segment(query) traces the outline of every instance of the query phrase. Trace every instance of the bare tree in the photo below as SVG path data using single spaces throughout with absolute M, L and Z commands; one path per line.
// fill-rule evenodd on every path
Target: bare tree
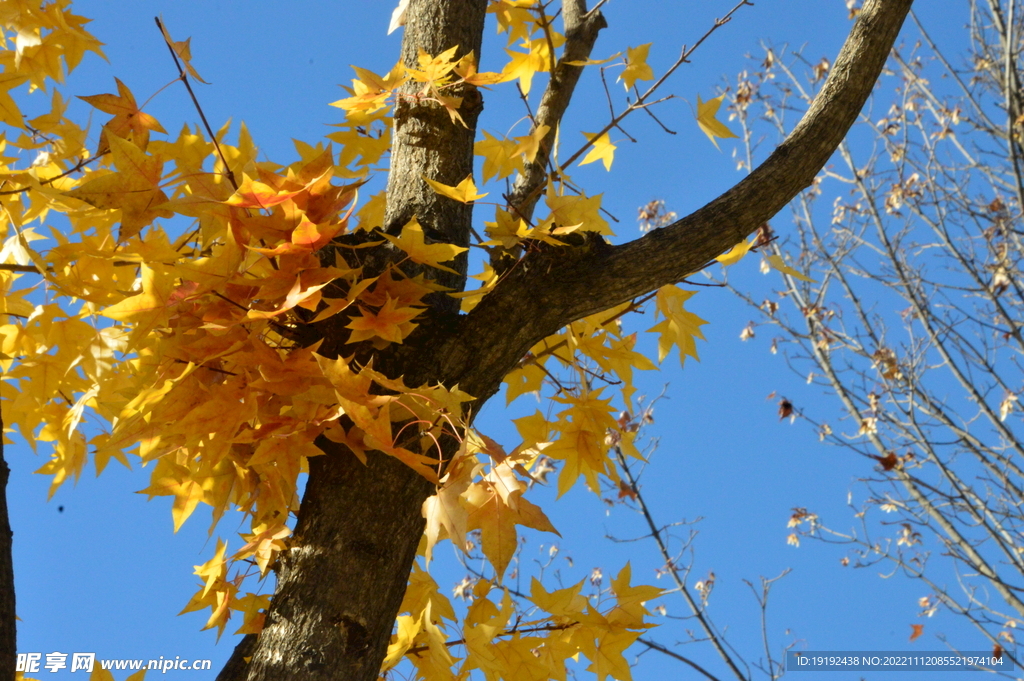
M 834 397 L 841 423 L 827 407 L 795 411 L 817 427 L 821 439 L 867 458 L 874 472 L 865 478 L 866 502 L 857 508 L 858 530 L 843 532 L 828 528 L 812 510 L 796 509 L 791 521 L 794 542 L 802 535 L 851 544 L 855 566 L 890 561 L 895 569 L 928 585 L 919 607 L 925 617 L 943 607 L 965 618 L 990 641 L 995 653 L 1013 657 L 1014 629 L 1024 623 L 1024 469 L 1024 452 L 1018 401 L 1022 388 L 1024 285 L 1021 278 L 1024 177 L 1022 97 L 1019 66 L 1024 9 L 1016 0 L 969 0 L 955 20 L 962 23 L 970 44 L 966 54 L 950 54 L 937 44 L 915 16 L 916 32 L 895 50 L 872 103 L 835 160 L 792 205 L 795 234 L 776 241 L 767 227 L 757 241 L 762 258 L 784 255 L 814 282 L 785 274 L 783 288 L 766 294 L 733 290 L 760 313 L 761 324 L 778 329 L 770 350 L 782 349 L 793 370 Z M 739 161 L 750 168 L 765 128 L 784 133 L 790 116 L 816 98 L 819 81 L 835 66 L 769 49 L 762 64 L 741 76 L 732 96 L 733 110 L 744 131 L 747 155 Z M 754 323 L 742 335 L 753 336 Z

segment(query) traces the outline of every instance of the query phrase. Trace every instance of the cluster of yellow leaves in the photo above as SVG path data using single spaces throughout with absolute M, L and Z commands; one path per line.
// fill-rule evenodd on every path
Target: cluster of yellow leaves
M 337 140 L 346 147 L 296 145 L 300 160 L 286 167 L 257 161 L 257 150 L 243 125 L 236 145 L 228 144 L 226 125 L 213 140 L 186 125 L 175 139 L 152 139 L 165 128 L 140 108 L 128 84 L 116 81 L 117 92 L 81 98 L 104 115 L 95 156 L 85 147 L 87 133 L 63 117 L 65 99 L 54 87 L 50 113 L 25 122 L 12 103 L 5 122 L 24 131 L 15 141 L 0 140 L 15 155 L 0 157 L 4 196 L 0 286 L 4 294 L 0 332 L 6 421 L 32 445 L 51 444 L 51 459 L 38 472 L 52 476 L 51 492 L 81 474 L 90 457 L 100 473 L 112 456 L 127 466 L 131 454 L 151 469 L 148 496 L 170 496 L 175 530 L 203 503 L 212 508 L 214 523 L 231 508 L 251 517 L 244 548 L 233 557 L 219 556 L 203 568 L 210 576 L 186 609 L 211 608 L 210 625 L 222 630 L 232 610 L 245 612 L 244 630 L 255 630 L 261 595 L 238 596 L 239 573 L 227 579 L 228 565 L 253 563 L 263 575 L 287 544 L 289 516 L 297 510 L 296 484 L 320 434 L 344 442 L 360 457 L 370 449 L 395 456 L 435 481 L 439 460 L 396 443 L 398 423 L 414 419 L 426 439 L 440 436 L 439 410 L 458 416 L 470 395 L 436 386 L 411 389 L 368 368 L 318 356 L 318 346 L 296 342 L 296 328 L 346 314 L 350 342 L 380 346 L 402 342 L 415 327 L 424 295 L 441 289 L 427 275 L 405 276 L 400 264 L 372 278 L 340 257 L 322 263 L 318 251 L 350 227 L 357 192 L 390 142 L 368 131 L 376 120 L 387 131 L 391 121 L 372 106 L 353 107 Z M 73 41 L 83 22 L 58 2 L 43 6 L 8 2 L 0 12 L 15 43 L 0 58 L 10 85 L 62 79 L 60 56 L 72 68 L 93 40 Z M 392 240 L 413 262 L 441 269 L 463 248 L 426 243 L 415 219 Z M 47 226 L 50 249 L 37 252 L 32 243 L 44 238 L 31 223 L 59 213 L 67 226 Z M 34 267 L 57 302 L 40 295 L 39 278 L 10 271 Z M 179 56 L 187 59 L 187 45 L 167 38 Z M 80 426 L 84 418 L 97 419 L 90 438 Z
M 662 595 L 656 587 L 631 585 L 631 570 L 628 563 L 612 582 L 613 604 L 602 608 L 581 593 L 584 582 L 550 593 L 534 578 L 529 597 L 534 607 L 522 613 L 507 590 L 500 590 L 497 603 L 490 596 L 495 590 L 490 582 L 480 579 L 473 588 L 472 601 L 461 624 L 461 635 L 453 645 L 449 640 L 458 625 L 451 603 L 439 590 L 433 579 L 416 565 L 400 611 L 396 630 L 381 671 L 388 671 L 404 658 L 412 662 L 421 678 L 435 680 L 466 678 L 471 670 L 480 670 L 486 679 L 514 679 L 526 681 L 543 681 L 567 678 L 566 661 L 582 655 L 590 661 L 587 671 L 593 672 L 600 681 L 610 676 L 621 681 L 631 681 L 631 671 L 623 652 L 651 625 L 644 623 L 645 603 Z
M 521 91 L 527 96 L 530 92 L 534 74 L 550 71 L 557 58 L 553 51 L 561 47 L 565 41 L 564 36 L 553 28 L 553 23 L 545 13 L 541 4 L 531 0 L 497 0 L 489 5 L 488 12 L 495 14 L 498 21 L 498 30 L 507 34 L 509 45 L 516 45 L 521 50 L 505 49 L 510 59 L 502 73 L 507 80 L 518 79 Z
M 328 137 L 339 142 L 355 133 L 360 136 L 367 136 L 365 129 L 371 124 L 385 121 L 389 109 L 400 88 L 408 82 L 422 83 L 422 87 L 410 94 L 403 95 L 419 101 L 432 101 L 445 108 L 453 122 L 465 125 L 459 110 L 462 106 L 462 98 L 456 94 L 456 86 L 465 84 L 480 87 L 501 82 L 508 79 L 500 73 L 477 72 L 475 55 L 471 52 L 456 59 L 457 45 L 437 55 L 430 55 L 421 51 L 418 58 L 418 68 L 407 68 L 400 62 L 384 77 L 365 69 L 353 67 L 359 77 L 352 80 L 352 88 L 345 88 L 351 96 L 331 104 L 345 110 L 347 123 L 341 126 L 347 133 L 334 133 Z M 381 135 L 371 149 L 377 159 L 390 146 L 390 139 Z
M 429 565 L 434 545 L 441 539 L 449 538 L 460 548 L 465 548 L 467 531 L 479 529 L 481 533 L 482 550 L 494 568 L 497 579 L 501 579 L 518 546 L 516 525 L 557 533 L 541 509 L 523 497 L 528 485 L 516 474 L 529 479 L 528 469 L 535 461 L 540 450 L 521 446 L 507 455 L 498 443 L 473 431 L 468 431 L 462 447 L 439 482 L 437 493 L 424 502 L 423 514 L 426 519 L 425 557 Z M 484 465 L 477 458 L 478 453 L 490 456 L 491 469 L 483 474 Z
M 456 58 L 457 48 L 419 57 L 416 69 L 397 65 L 383 77 L 358 66 L 347 97 L 334 103 L 345 115 L 323 144 L 296 143 L 298 160 L 286 166 L 263 160 L 243 124 L 232 145 L 227 124 L 211 135 L 185 124 L 175 137 L 140 106 L 128 83 L 115 81 L 116 92 L 81 97 L 99 113 L 92 135 L 65 117 L 66 99 L 57 86 L 87 51 L 101 51 L 65 0 L 42 3 L 11 0 L 0 5 L 0 120 L 10 129 L 0 136 L 0 362 L 5 421 L 32 445 L 47 443 L 51 459 L 37 471 L 52 476 L 51 492 L 80 476 L 90 459 L 99 474 L 113 457 L 128 467 L 131 456 L 151 472 L 145 495 L 170 497 L 175 531 L 203 504 L 211 507 L 214 526 L 228 510 L 241 510 L 249 521 L 242 548 L 232 556 L 219 539 L 215 556 L 195 570 L 203 583 L 184 611 L 211 610 L 206 626 L 223 632 L 232 613 L 242 613 L 241 633 L 259 632 L 269 597 L 240 590 L 248 574 L 265 576 L 288 543 L 298 481 L 321 436 L 346 445 L 356 457 L 392 455 L 437 485 L 437 494 L 424 504 L 426 559 L 444 537 L 464 547 L 467 533 L 476 529 L 499 582 L 517 549 L 517 526 L 556 532 L 541 509 L 523 497 L 541 455 L 561 462 L 559 495 L 583 478 L 596 492 L 602 476 L 619 483 L 613 450 L 639 458 L 632 428 L 594 376 L 613 377 L 628 409 L 634 394 L 632 370 L 655 368 L 618 323 L 631 304 L 577 322 L 538 344 L 507 380 L 509 402 L 554 377 L 545 366 L 553 357 L 572 378 L 552 398 L 558 410 L 550 420 L 539 412 L 515 422 L 523 442 L 510 453 L 460 421 L 469 396 L 454 386 L 411 386 L 343 356 L 323 357 L 318 343 L 303 342 L 302 330 L 340 315 L 350 345 L 378 349 L 403 342 L 416 329 L 425 296 L 445 290 L 432 279 L 466 247 L 429 242 L 415 217 L 396 233 L 383 234 L 384 193 L 359 201 L 359 190 L 378 172 L 391 146 L 391 109 L 397 97 L 435 103 L 461 124 L 459 88 L 516 80 L 527 94 L 535 73 L 550 71 L 563 40 L 535 0 L 496 0 L 489 8 L 508 37 L 510 61 L 500 73 L 479 73 L 472 53 Z M 657 595 L 651 587 L 630 587 L 628 567 L 613 585 L 618 605 L 601 612 L 574 587 L 549 594 L 536 583 L 532 601 L 548 615 L 535 636 L 506 631 L 514 611 L 507 592 L 497 605 L 480 584 L 464 625 L 464 670 L 481 669 L 488 678 L 518 674 L 537 679 L 582 652 L 600 677 L 630 678 L 621 653 L 644 628 L 642 602 Z M 613 234 L 601 211 L 601 196 L 586 196 L 560 172 L 546 185 L 543 214 L 530 224 L 509 207 L 498 206 L 483 246 L 562 246 L 561 237 L 576 230 Z M 454 662 L 442 626 L 453 610 L 427 574 L 415 571 L 389 661 L 408 656 L 418 668 L 450 676 Z M 474 151 L 483 157 L 483 182 L 504 180 L 533 161 L 550 130 L 542 126 L 510 139 L 485 133 Z M 702 321 L 682 306 L 691 294 L 672 286 L 657 293 L 659 362 L 673 345 L 694 358 Z M 364 276 L 357 249 L 389 240 L 421 273 L 410 277 L 399 262 L 379 274 Z M 25 84 L 36 98 L 50 87 L 49 112 L 26 121 L 9 92 Z M 621 79 L 627 88 L 652 77 L 645 45 L 629 49 Z M 450 200 L 469 203 L 485 198 L 470 176 L 453 187 L 426 177 L 424 182 Z M 610 170 L 615 149 L 607 133 L 585 134 L 591 148 L 580 164 L 600 161 Z M 467 312 L 496 285 L 497 275 L 485 264 L 478 290 L 457 294 Z M 462 437 L 462 448 L 449 463 L 432 447 L 445 429 Z M 195 80 L 188 41 L 174 42 L 164 28 L 164 38 Z M 360 229 L 371 233 L 357 246 L 323 250 L 332 240 Z
M 226 555 L 227 545 L 218 539 L 217 551 L 214 557 L 202 565 L 195 566 L 195 574 L 203 580 L 203 586 L 191 599 L 183 610 L 182 614 L 210 607 L 211 614 L 203 630 L 218 627 L 218 639 L 223 632 L 228 620 L 230 610 L 240 611 L 244 624 L 234 633 L 238 634 L 259 633 L 262 628 L 266 610 L 269 606 L 270 596 L 249 593 L 239 599 L 237 594 L 243 578 L 240 574 L 228 581 L 229 564 Z
M 560 385 L 550 400 L 565 407 L 551 421 L 540 412 L 515 421 L 523 440 L 520 449 L 542 451 L 544 455 L 564 462 L 558 481 L 558 494 L 565 494 L 582 475 L 592 490 L 599 491 L 599 476 L 606 476 L 615 483 L 619 482 L 616 466 L 608 455 L 613 446 L 633 457 L 642 458 L 633 443 L 635 433 L 626 418 L 616 418 L 613 397 L 603 396 L 604 387 L 594 387 L 596 377 L 609 383 L 621 385 L 622 403 L 629 409 L 636 389 L 633 385 L 633 369 L 652 370 L 656 367 L 646 355 L 635 350 L 637 334 L 623 335 L 619 319 L 632 308 L 629 303 L 575 322 L 561 332 L 537 344 L 518 368 L 506 377 L 506 398 L 509 403 L 525 393 L 539 393 L 553 372 L 545 366 L 551 358 L 577 374 L 577 381 Z M 648 331 L 659 334 L 659 361 L 664 360 L 673 345 L 679 347 L 681 363 L 688 355 L 697 358 L 695 338 L 703 338 L 699 327 L 706 322 L 684 308 L 684 303 L 693 293 L 667 285 L 656 293 L 656 310 L 664 319 Z

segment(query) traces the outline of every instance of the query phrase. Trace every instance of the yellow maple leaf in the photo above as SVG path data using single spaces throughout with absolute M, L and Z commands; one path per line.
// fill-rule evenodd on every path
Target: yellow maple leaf
M 627 50 L 626 67 L 617 79 L 623 83 L 626 90 L 631 90 L 637 80 L 653 80 L 653 72 L 650 66 L 646 62 L 650 48 L 652 43 L 646 43 L 635 48 L 629 47 Z
M 461 77 L 463 82 L 479 87 L 500 83 L 506 80 L 505 74 L 492 72 L 478 72 L 477 65 L 473 50 L 467 54 L 463 56 L 454 69 L 455 74 Z
M 224 541 L 218 538 L 215 556 L 201 566 L 194 566 L 194 574 L 202 578 L 204 582 L 204 587 L 202 591 L 202 596 L 206 596 L 214 586 L 217 580 L 226 578 L 227 568 L 225 557 L 227 545 Z
M 418 562 L 414 562 L 406 591 L 398 611 L 400 613 L 418 614 L 424 611 L 429 604 L 435 618 L 443 618 L 453 621 L 458 620 L 449 599 L 441 593 L 437 583 L 430 574 L 421 568 Z
M 540 581 L 533 577 L 531 583 L 530 601 L 538 607 L 554 616 L 576 620 L 580 619 L 588 603 L 587 598 L 580 593 L 586 580 L 581 581 L 573 586 L 554 591 L 549 593 Z
M 281 190 L 251 178 L 247 174 L 243 174 L 241 186 L 225 203 L 232 206 L 259 209 L 272 207 L 294 198 L 301 194 L 301 190 L 290 191 L 286 190 Z
M 532 237 L 535 230 L 529 229 L 525 221 L 516 214 L 497 208 L 496 213 L 496 222 L 485 222 L 485 234 L 492 238 L 481 244 L 485 246 L 492 245 L 500 245 L 506 249 L 512 249 L 524 239 Z M 539 235 L 543 240 L 554 241 L 544 233 Z
M 232 584 L 221 579 L 217 582 L 217 587 L 204 596 L 199 592 L 193 595 L 189 602 L 179 614 L 200 610 L 207 607 L 211 608 L 211 615 L 202 630 L 218 627 L 218 641 L 230 617 L 231 606 L 238 588 Z
M 518 143 L 517 151 L 522 154 L 526 161 L 531 163 L 535 160 L 541 142 L 550 130 L 550 126 L 542 125 L 533 129 L 529 135 L 514 138 Z
M 786 265 L 780 255 L 768 255 L 767 260 L 771 267 L 782 273 L 793 277 L 799 280 L 811 283 L 816 283 L 816 281 L 808 276 Z
M 524 95 L 528 95 L 530 91 L 533 75 L 538 72 L 547 72 L 552 62 L 551 48 L 560 48 L 564 41 L 564 36 L 556 32 L 551 32 L 549 41 L 547 37 L 542 37 L 530 40 L 524 39 L 521 44 L 523 48 L 528 48 L 527 52 L 517 52 L 506 49 L 506 53 L 510 56 L 511 60 L 506 64 L 502 72 L 507 81 L 518 77 Z
M 537 20 L 530 10 L 534 4 L 534 0 L 496 0 L 488 5 L 487 12 L 495 14 L 498 21 L 498 32 L 507 32 L 509 44 L 516 41 L 528 39 L 531 34 L 537 30 Z
M 597 681 L 605 681 L 608 675 L 620 681 L 632 681 L 629 662 L 625 658 L 623 654 L 628 647 L 633 644 L 640 635 L 640 632 L 621 630 L 597 631 L 596 636 L 597 645 L 583 646 L 583 653 L 593 662 L 586 670 L 596 673 Z
M 736 138 L 737 136 L 726 126 L 715 117 L 724 98 L 724 94 L 703 103 L 698 93 L 697 102 L 697 121 L 700 128 L 719 149 L 716 139 L 716 137 L 727 138 Z
M 424 181 L 439 194 L 447 197 L 459 202 L 469 204 L 487 195 L 487 193 L 478 193 L 471 174 L 455 186 L 451 186 L 423 177 Z
M 599 134 L 583 132 L 583 135 L 592 143 L 592 147 L 588 153 L 579 163 L 580 166 L 588 164 L 598 160 L 602 161 L 606 171 L 610 171 L 616 146 L 610 140 L 608 133 Z
M 233 556 L 232 560 L 242 560 L 254 556 L 257 564 L 260 569 L 261 575 L 266 575 L 275 555 L 286 548 L 285 540 L 291 535 L 291 530 L 281 522 L 269 526 L 265 523 L 261 523 L 253 528 L 254 533 L 240 535 L 248 542 Z
M 514 172 L 523 169 L 522 157 L 519 153 L 519 144 L 513 140 L 495 138 L 484 130 L 484 139 L 474 144 L 474 155 L 484 156 L 483 175 L 485 183 L 493 177 L 499 180 L 509 176 Z
M 715 258 L 725 266 L 729 266 L 736 263 L 748 253 L 754 242 L 748 242 L 744 240 L 734 246 L 728 251 Z
M 330 281 L 321 283 L 303 288 L 302 276 L 299 275 L 279 306 L 271 310 L 262 310 L 250 309 L 247 314 L 248 319 L 268 319 L 283 314 L 297 306 L 314 311 L 321 298 L 320 290 L 329 285 Z
M 175 304 L 172 298 L 175 285 L 172 269 L 157 263 L 153 268 L 143 263 L 140 267 L 141 292 L 128 297 L 100 311 L 101 315 L 123 322 L 131 321 L 134 325 L 132 345 L 140 341 L 156 327 L 167 323 L 169 308 Z
M 428 567 L 432 557 L 432 551 L 435 544 L 443 538 L 441 534 L 442 529 L 457 547 L 464 548 L 468 519 L 468 511 L 458 500 L 466 492 L 476 473 L 482 466 L 475 457 L 467 452 L 465 442 L 446 468 L 445 476 L 441 480 L 442 485 L 435 494 L 424 501 L 421 509 L 426 522 L 425 535 L 426 539 L 425 556 Z
M 507 628 L 515 607 L 507 590 L 503 593 L 500 610 L 496 608 L 493 602 L 481 595 L 474 588 L 474 600 L 468 609 L 463 630 L 466 643 L 466 668 L 479 668 L 485 673 L 486 678 L 503 679 L 540 679 L 549 674 L 524 675 L 506 648 L 507 641 L 493 640 Z
M 200 501 L 204 500 L 205 494 L 202 485 L 191 478 L 191 472 L 187 467 L 178 465 L 169 461 L 165 458 L 161 458 L 152 474 L 152 484 L 138 493 L 153 496 L 175 496 L 172 508 L 172 517 L 174 524 L 174 532 L 177 532 L 194 511 Z
M 587 392 L 579 397 L 556 398 L 570 404 L 570 408 L 559 413 L 559 420 L 556 426 L 560 436 L 552 445 L 544 450 L 546 456 L 565 461 L 558 479 L 558 496 L 565 494 L 582 474 L 591 490 L 600 490 L 598 475 L 611 475 L 614 470 L 614 466 L 608 456 L 609 445 L 605 437 L 609 430 L 615 430 L 616 422 L 612 415 L 614 409 L 610 403 L 612 398 L 600 399 L 602 388 Z
M 507 466 L 495 466 L 484 478 L 471 484 L 462 497 L 469 512 L 467 529 L 480 529 L 483 553 L 491 563 L 500 581 L 518 546 L 515 524 L 559 534 L 540 508 L 521 497 L 527 486 L 517 479 Z
M 415 262 L 453 273 L 457 271 L 439 263 L 452 261 L 458 254 L 469 249 L 447 243 L 431 244 L 426 244 L 423 229 L 414 216 L 403 228 L 401 234 L 397 237 L 387 234 L 382 235 L 402 250 Z
M 659 597 L 664 593 L 662 589 L 656 587 L 644 585 L 631 586 L 631 567 L 628 561 L 617 576 L 612 580 L 611 587 L 616 599 L 616 606 L 605 615 L 611 623 L 631 628 L 645 627 L 643 617 L 650 614 L 644 606 L 645 603 Z
M 665 317 L 663 321 L 648 330 L 649 333 L 659 333 L 659 362 L 663 361 L 674 344 L 679 348 L 681 365 L 685 365 L 685 357 L 689 356 L 699 360 L 694 338 L 705 340 L 699 326 L 708 323 L 696 315 L 684 309 L 684 302 L 694 295 L 694 291 L 686 291 L 672 285 L 660 288 L 656 296 L 657 311 Z
M 193 78 L 201 83 L 208 84 L 198 73 L 191 63 L 190 37 L 183 41 L 173 41 L 162 20 L 161 16 L 157 22 L 167 45 L 182 62 L 188 74 Z
M 450 79 L 450 75 L 460 61 L 453 59 L 459 47 L 455 46 L 436 55 L 432 56 L 421 48 L 418 55 L 419 70 L 407 68 L 407 73 L 416 81 L 425 83 L 422 94 L 430 92 L 447 83 Z
M 589 197 L 583 194 L 557 194 L 553 184 L 549 182 L 545 202 L 550 211 L 549 216 L 536 228 L 529 233 L 528 237 L 538 239 L 545 230 L 557 235 L 579 229 L 585 231 L 593 231 L 599 234 L 614 236 L 609 224 L 600 214 L 603 194 Z
M 400 61 L 389 73 L 382 77 L 368 70 L 353 66 L 358 78 L 352 80 L 352 88 L 344 87 L 352 96 L 332 103 L 329 105 L 344 109 L 350 122 L 364 124 L 373 118 L 373 114 L 383 114 L 389 98 L 394 90 L 408 79 L 404 65 Z
M 87 459 L 85 437 L 79 432 L 73 432 L 69 434 L 65 432 L 55 435 L 50 434 L 51 429 L 44 428 L 38 439 L 43 440 L 55 440 L 52 459 L 34 473 L 53 476 L 48 494 L 48 499 L 52 497 L 61 484 L 71 476 L 77 481 L 80 476 Z
M 6 71 L 0 74 L 0 121 L 1 121 L 13 127 L 22 128 L 24 124 L 20 110 L 17 105 L 8 93 L 9 90 L 25 82 L 27 77 Z
M 120 209 L 122 213 L 118 241 L 122 242 L 136 235 L 157 217 L 169 218 L 174 216 L 172 212 L 163 207 L 168 201 L 168 197 L 159 187 L 163 165 L 163 158 L 149 155 L 135 144 L 115 134 L 106 137 L 117 172 L 104 174 L 89 180 L 79 187 L 66 194 L 101 209 Z
M 248 592 L 245 596 L 237 599 L 230 605 L 231 609 L 243 612 L 243 624 L 234 634 L 259 634 L 263 627 L 265 616 L 270 604 L 270 594 L 260 595 Z

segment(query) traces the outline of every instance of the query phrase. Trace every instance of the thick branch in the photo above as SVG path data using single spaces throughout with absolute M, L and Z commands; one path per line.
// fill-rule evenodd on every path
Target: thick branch
M 552 73 L 534 120 L 534 129 L 547 125 L 548 130 L 538 146 L 538 151 L 533 161 L 525 164 L 524 172 L 517 177 L 509 201 L 512 208 L 527 221 L 531 221 L 534 208 L 546 181 L 550 156 L 558 128 L 571 100 L 576 85 L 584 67 L 569 63 L 588 60 L 599 33 L 607 24 L 600 12 L 587 13 L 585 1 L 580 0 L 564 0 L 562 13 L 565 26 L 565 44 L 563 53 Z
M 469 392 L 484 400 L 496 391 L 501 379 L 534 343 L 570 322 L 682 279 L 751 234 L 809 185 L 840 143 L 867 100 L 913 0 L 867 0 L 822 89 L 801 122 L 771 156 L 740 183 L 694 213 L 665 228 L 617 247 L 590 240 L 585 247 L 566 248 L 557 258 L 543 252 L 524 257 L 462 323 L 462 333 L 450 339 L 437 374 L 458 381 Z

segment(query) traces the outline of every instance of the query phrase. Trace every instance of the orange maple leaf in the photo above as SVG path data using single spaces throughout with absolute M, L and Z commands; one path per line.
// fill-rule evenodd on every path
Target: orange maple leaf
M 101 134 L 97 155 L 103 155 L 110 150 L 108 132 L 125 139 L 133 133 L 132 141 L 139 147 L 145 149 L 148 144 L 150 131 L 166 133 L 158 121 L 152 116 L 140 110 L 132 93 L 119 79 L 115 78 L 119 94 L 104 94 L 78 97 L 101 111 L 114 115 L 114 118 L 106 123 Z
M 241 187 L 225 202 L 229 205 L 245 208 L 268 208 L 282 203 L 299 195 L 302 191 L 281 191 L 262 182 L 254 180 L 247 175 L 243 175 Z
M 280 306 L 273 310 L 262 310 L 250 309 L 246 315 L 251 319 L 268 319 L 282 314 L 298 306 L 308 309 L 315 309 L 321 298 L 320 290 L 328 285 L 330 281 L 308 286 L 304 289 L 302 285 L 302 278 L 300 274 L 286 295 L 285 299 Z
M 404 338 L 408 336 L 417 325 L 410 321 L 422 312 L 422 308 L 404 307 L 397 307 L 398 301 L 386 294 L 386 301 L 377 314 L 361 309 L 362 316 L 353 318 L 346 328 L 354 330 L 347 342 L 352 343 L 375 338 L 401 344 Z

